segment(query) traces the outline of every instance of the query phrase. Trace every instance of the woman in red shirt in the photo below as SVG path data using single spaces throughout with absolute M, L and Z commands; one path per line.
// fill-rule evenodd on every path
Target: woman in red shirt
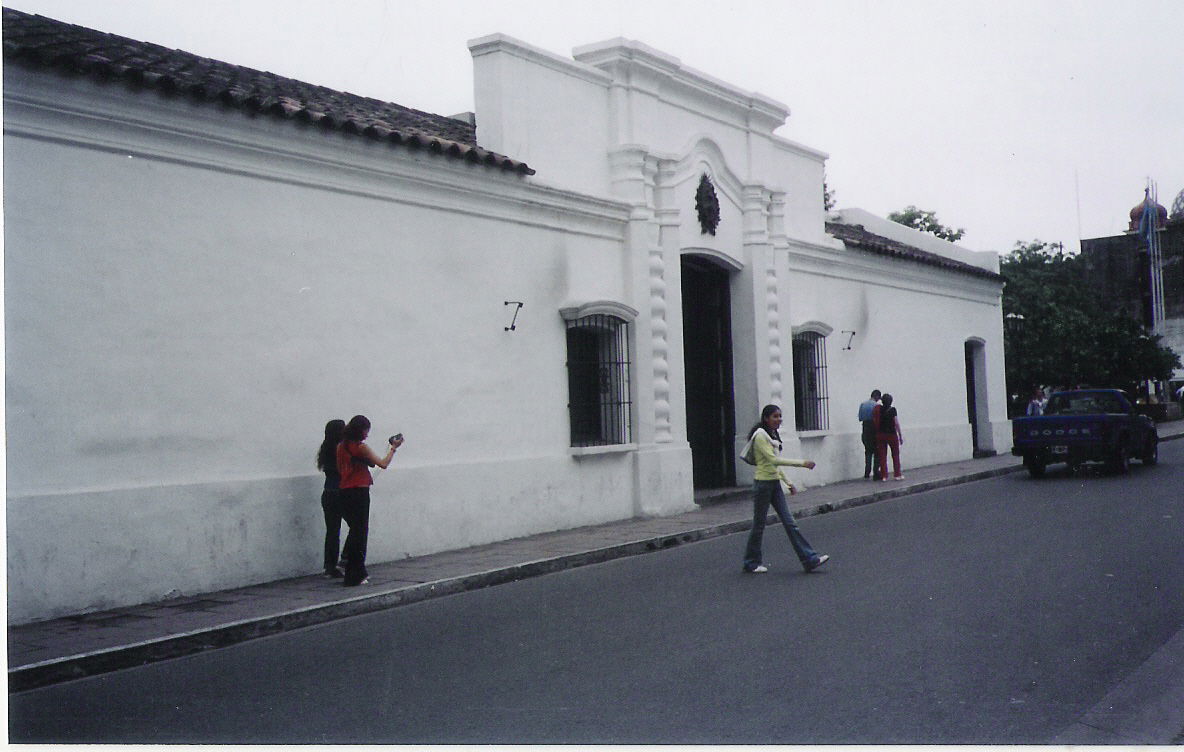
M 368 436 L 371 424 L 365 416 L 357 415 L 352 418 L 346 426 L 342 441 L 336 448 L 336 462 L 340 477 L 340 495 L 341 515 L 350 528 L 344 545 L 343 556 L 346 561 L 344 586 L 355 586 L 368 583 L 368 575 L 365 565 L 368 531 L 368 520 L 370 501 L 369 487 L 374 483 L 369 468 L 376 465 L 381 468 L 387 468 L 396 450 L 403 442 L 401 436 L 391 438 L 389 452 L 381 458 L 363 442 Z
M 893 404 L 892 394 L 882 394 L 881 403 L 873 409 L 873 421 L 876 427 L 876 437 L 877 457 L 880 469 L 877 480 L 883 481 L 887 479 L 887 466 L 886 462 L 889 449 L 891 453 L 894 475 L 894 480 L 904 480 L 900 460 L 900 447 L 904 444 L 897 411 Z

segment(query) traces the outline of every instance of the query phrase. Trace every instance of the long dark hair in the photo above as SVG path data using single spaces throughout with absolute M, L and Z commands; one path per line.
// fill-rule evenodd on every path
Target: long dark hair
M 346 426 L 342 438 L 343 441 L 362 441 L 364 436 L 371 426 L 370 420 L 362 415 L 355 415 Z
M 335 468 L 335 456 L 336 446 L 340 443 L 346 424 L 344 420 L 336 419 L 328 421 L 325 427 L 324 439 L 318 451 L 316 458 L 316 467 L 322 471 L 328 468 Z
M 748 437 L 750 440 L 758 428 L 763 428 L 769 435 L 773 439 L 780 442 L 779 432 L 768 425 L 767 421 L 772 414 L 780 411 L 780 407 L 774 404 L 769 404 L 762 409 L 760 421 L 753 426 L 748 433 Z

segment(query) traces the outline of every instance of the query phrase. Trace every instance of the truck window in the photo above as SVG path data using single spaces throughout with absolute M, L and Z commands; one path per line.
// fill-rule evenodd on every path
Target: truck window
M 1083 415 L 1109 413 L 1125 413 L 1128 409 L 1119 398 L 1112 394 L 1094 394 L 1054 394 L 1050 399 L 1048 405 L 1044 411 L 1044 415 Z
M 1051 397 L 1047 406 L 1044 411 L 1044 415 L 1068 414 L 1074 411 L 1074 406 L 1072 401 L 1065 395 L 1058 394 Z
M 1107 413 L 1116 413 L 1123 412 L 1117 400 L 1110 398 L 1098 400 L 1099 411 Z

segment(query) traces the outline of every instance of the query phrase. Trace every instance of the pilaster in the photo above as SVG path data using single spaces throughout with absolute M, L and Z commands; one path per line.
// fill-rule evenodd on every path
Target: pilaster
M 653 172 L 646 166 L 650 160 L 644 147 L 637 145 L 623 145 L 610 151 L 609 155 L 610 186 L 613 196 L 634 204 L 652 208 L 652 194 Z
M 626 273 L 631 289 L 630 295 L 644 315 L 638 317 L 634 332 L 634 403 L 636 452 L 634 510 L 637 516 L 663 515 L 694 508 L 690 450 L 685 440 L 685 410 L 681 388 L 682 376 L 671 364 L 681 364 L 681 302 L 679 266 L 679 210 L 669 202 L 669 190 L 660 187 L 660 161 L 641 147 L 627 145 L 610 153 L 612 190 L 615 195 L 633 204 L 625 241 Z
M 788 306 L 782 304 L 787 294 L 786 285 L 780 284 L 785 275 L 786 260 L 784 251 L 788 248 L 785 226 L 785 211 L 786 201 L 784 192 L 771 192 L 769 196 L 767 217 L 768 247 L 768 266 L 766 272 L 766 319 L 768 326 L 769 358 L 769 385 L 771 402 L 780 404 L 786 402 L 784 385 L 787 380 L 792 382 L 792 361 L 788 367 L 788 375 L 783 364 L 786 343 L 786 333 L 781 321 L 788 316 Z
M 744 255 L 751 273 L 753 308 L 753 334 L 755 341 L 758 401 L 763 404 L 778 403 L 782 395 L 780 316 L 776 267 L 774 263 L 770 238 L 770 193 L 760 186 L 748 185 L 743 190 L 743 229 Z
M 658 228 L 658 244 L 651 252 L 651 279 L 655 317 L 659 309 L 663 312 L 661 340 L 655 335 L 654 346 L 655 368 L 655 408 L 656 442 L 685 441 L 685 422 L 684 375 L 680 368 L 673 368 L 671 364 L 683 364 L 683 346 L 680 239 L 681 211 L 665 202 L 655 211 Z M 659 307 L 657 298 L 660 289 L 663 301 Z
M 635 390 L 636 440 L 640 444 L 673 442 L 671 414 L 671 358 L 669 349 L 672 308 L 670 302 L 670 262 L 667 249 L 669 232 L 663 233 L 662 224 L 672 222 L 669 210 L 655 210 L 655 185 L 659 162 L 641 147 L 625 146 L 610 153 L 612 189 L 615 195 L 634 204 L 627 230 L 626 247 L 628 274 L 638 308 L 648 315 L 639 318 L 635 330 Z

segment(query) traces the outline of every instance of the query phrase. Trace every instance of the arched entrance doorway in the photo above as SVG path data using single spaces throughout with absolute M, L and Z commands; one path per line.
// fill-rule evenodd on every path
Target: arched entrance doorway
M 693 464 L 693 482 L 696 489 L 735 486 L 735 414 L 733 389 L 730 276 L 728 270 L 702 257 L 683 256 L 681 263 L 687 429 Z
M 975 457 L 993 456 L 995 452 L 989 421 L 985 345 L 984 341 L 976 338 L 971 338 L 965 342 L 964 349 L 968 418 L 972 431 L 973 453 Z

